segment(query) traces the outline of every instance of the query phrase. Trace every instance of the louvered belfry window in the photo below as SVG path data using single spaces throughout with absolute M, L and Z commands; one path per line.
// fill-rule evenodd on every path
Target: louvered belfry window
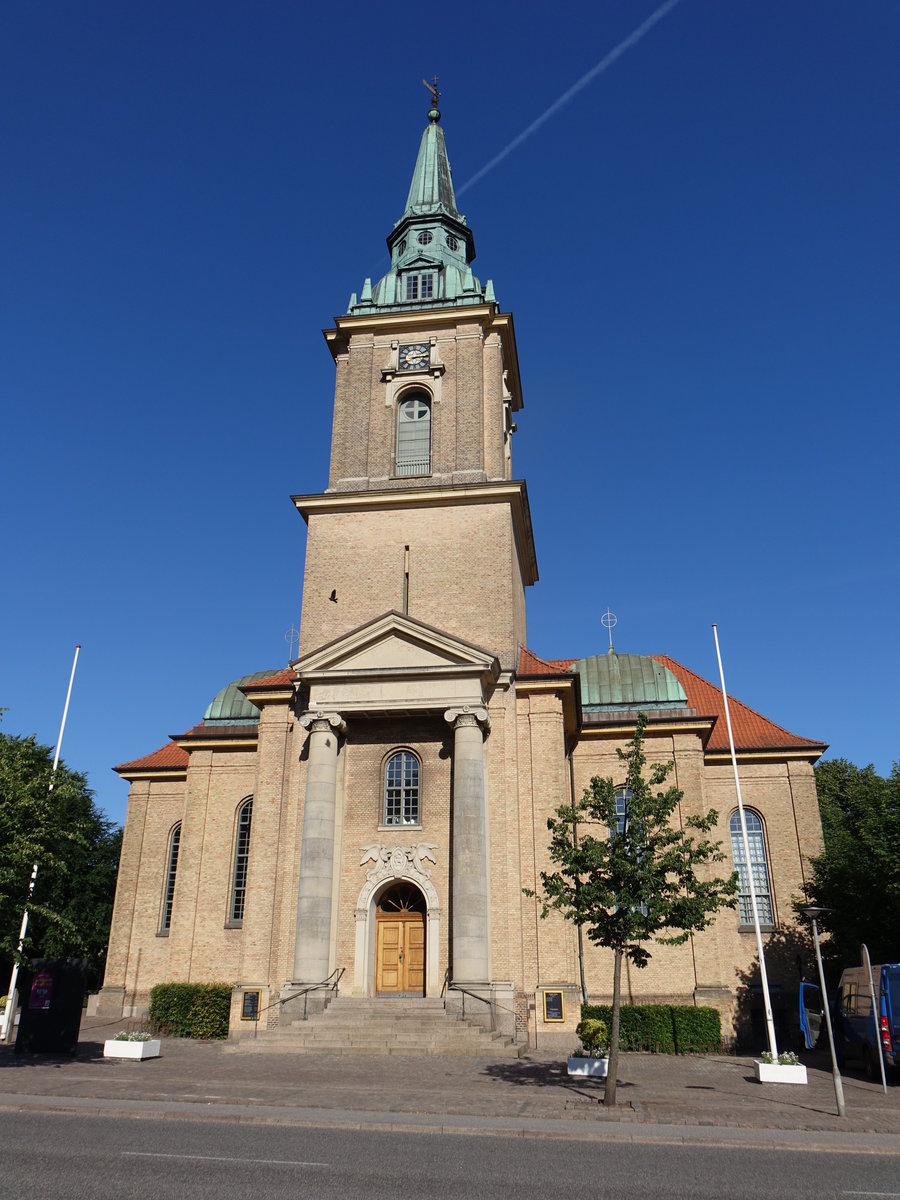
M 241 805 L 238 814 L 232 893 L 230 912 L 230 922 L 236 924 L 243 920 L 249 858 L 252 811 L 252 797 Z
M 430 399 L 424 391 L 404 395 L 398 406 L 397 421 L 396 463 L 395 475 L 399 476 L 430 475 L 431 408 Z
M 398 751 L 389 758 L 385 767 L 384 806 L 384 825 L 419 825 L 420 789 L 420 766 L 418 758 L 409 751 Z

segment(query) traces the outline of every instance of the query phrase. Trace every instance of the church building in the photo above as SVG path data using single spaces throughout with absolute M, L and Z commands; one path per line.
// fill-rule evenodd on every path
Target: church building
M 232 1030 L 257 1013 L 259 1039 L 281 1036 L 298 1016 L 324 1048 L 328 1007 L 339 1002 L 365 1021 L 378 1003 L 404 998 L 405 1011 L 466 1008 L 466 1016 L 532 1045 L 571 1044 L 581 996 L 577 931 L 525 894 L 549 867 L 547 819 L 598 775 L 621 781 L 617 750 L 631 739 L 639 711 L 648 716 L 644 750 L 650 763 L 673 761 L 672 780 L 685 795 L 676 820 L 716 808 L 719 839 L 741 881 L 740 904 L 680 947 L 654 946 L 648 968 L 623 974 L 623 1001 L 715 1005 L 730 1038 L 756 955 L 747 882 L 752 869 L 763 926 L 774 932 L 792 925 L 792 904 L 822 843 L 812 766 L 825 746 L 789 732 L 737 701 L 730 701 L 752 861 L 745 862 L 721 692 L 671 657 L 607 652 L 583 659 L 547 660 L 526 645 L 526 592 L 539 578 L 526 485 L 514 472 L 510 442 L 523 404 L 514 323 L 473 271 L 474 233 L 458 211 L 439 113 L 433 106 L 421 139 L 405 209 L 387 237 L 391 269 L 373 286 L 368 279 L 324 336 L 336 367 L 328 489 L 292 498 L 308 529 L 299 649 L 288 666 L 251 673 L 218 690 L 198 723 L 151 754 L 115 768 L 131 787 L 100 1013 L 140 1016 L 154 984 L 171 981 L 227 982 L 233 986 Z M 613 957 L 585 941 L 585 980 L 592 999 L 610 998 Z

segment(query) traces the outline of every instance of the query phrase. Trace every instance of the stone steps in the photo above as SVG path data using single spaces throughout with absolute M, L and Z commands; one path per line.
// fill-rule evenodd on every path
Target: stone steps
M 371 999 L 339 997 L 332 1001 L 324 1011 L 270 1030 L 259 1029 L 257 1038 L 243 1033 L 225 1045 L 228 1052 L 261 1053 L 295 1053 L 378 1056 L 463 1056 L 517 1058 L 524 1052 L 525 1045 L 514 1045 L 513 1040 L 447 1013 L 440 999 Z

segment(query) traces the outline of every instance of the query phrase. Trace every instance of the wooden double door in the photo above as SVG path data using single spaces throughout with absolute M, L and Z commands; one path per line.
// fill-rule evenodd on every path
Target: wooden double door
M 376 995 L 404 994 L 422 996 L 425 989 L 425 901 L 418 889 L 409 884 L 396 884 L 380 898 L 376 912 Z

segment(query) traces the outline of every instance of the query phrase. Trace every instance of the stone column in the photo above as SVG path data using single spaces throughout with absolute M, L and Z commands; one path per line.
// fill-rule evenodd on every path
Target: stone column
M 311 711 L 300 717 L 300 724 L 309 731 L 309 750 L 302 838 L 293 977 L 295 982 L 314 983 L 325 979 L 329 971 L 333 878 L 338 735 L 347 730 L 343 720 L 335 713 Z
M 489 978 L 488 896 L 483 728 L 489 728 L 490 722 L 486 708 L 467 707 L 446 710 L 444 717 L 454 728 L 452 864 L 452 980 L 461 984 L 486 984 Z

